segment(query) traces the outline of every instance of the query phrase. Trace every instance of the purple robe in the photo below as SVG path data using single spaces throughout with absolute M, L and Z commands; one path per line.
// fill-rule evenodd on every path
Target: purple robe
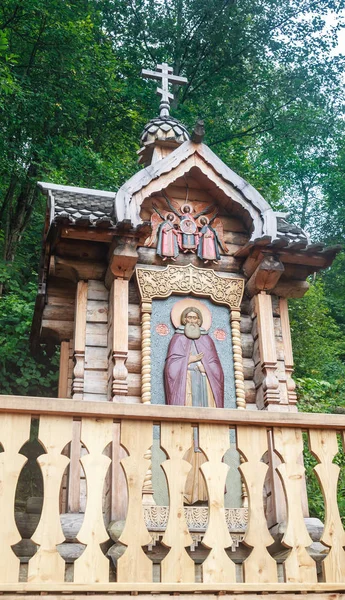
M 175 333 L 170 342 L 166 359 L 164 371 L 164 375 L 166 402 L 169 405 L 185 405 L 188 361 L 190 355 L 192 340 L 188 338 L 182 333 Z M 224 408 L 224 373 L 213 341 L 208 334 L 202 334 L 199 339 L 193 341 L 198 353 L 205 353 L 202 362 L 215 400 L 216 408 Z

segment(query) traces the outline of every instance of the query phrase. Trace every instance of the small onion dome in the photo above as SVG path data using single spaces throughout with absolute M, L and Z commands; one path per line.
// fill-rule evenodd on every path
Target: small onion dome
M 162 158 L 171 152 L 177 147 L 190 139 L 190 135 L 184 125 L 176 119 L 168 115 L 166 116 L 160 116 L 150 120 L 145 127 L 141 135 L 141 149 L 138 151 L 139 157 L 138 163 L 147 166 Z
M 140 140 L 142 145 L 155 142 L 156 141 L 165 142 L 163 141 L 172 142 L 177 142 L 179 145 L 191 138 L 187 130 L 181 122 L 170 116 L 157 117 L 149 121 L 142 132 Z

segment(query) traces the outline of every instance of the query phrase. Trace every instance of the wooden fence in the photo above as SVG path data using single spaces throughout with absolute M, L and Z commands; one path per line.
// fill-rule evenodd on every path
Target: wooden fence
M 345 589 L 345 536 L 337 505 L 337 485 L 339 469 L 332 461 L 338 452 L 338 434 L 344 435 L 345 417 L 340 415 L 278 413 L 144 405 L 134 405 L 2 396 L 0 400 L 0 441 L 3 451 L 0 455 L 0 592 L 65 592 L 153 592 L 238 591 L 247 592 L 340 591 Z M 19 451 L 29 438 L 31 416 L 39 419 L 39 439 L 46 452 L 37 458 L 43 478 L 44 494 L 42 514 L 32 538 L 39 548 L 28 564 L 27 581 L 19 581 L 19 561 L 11 547 L 21 540 L 15 521 L 14 504 L 17 482 L 26 459 Z M 74 419 L 81 420 L 81 439 L 88 452 L 81 460 L 87 483 L 87 498 L 85 516 L 77 538 L 86 548 L 74 564 L 73 581 L 65 581 L 65 562 L 56 547 L 64 541 L 59 512 L 59 497 L 62 478 L 70 459 L 61 452 L 71 440 Z M 148 466 L 147 453 L 152 444 L 153 424 L 160 424 L 160 443 L 168 459 L 162 464 L 169 491 L 169 517 L 163 540 L 168 551 L 161 564 L 160 582 L 152 582 L 152 562 L 144 551 L 152 539 L 145 524 L 142 502 L 142 488 Z M 102 505 L 103 486 L 111 460 L 103 451 L 113 441 L 114 423 L 120 423 L 122 445 L 129 455 L 122 460 L 128 488 L 128 507 L 126 523 L 119 541 L 127 548 L 117 563 L 116 581 L 109 581 L 109 561 L 100 547 L 109 537 L 104 524 Z M 191 426 L 198 426 L 200 447 L 208 459 L 201 468 L 207 486 L 209 510 L 208 528 L 202 542 L 209 552 L 202 565 L 202 583 L 195 583 L 195 563 L 186 549 L 192 541 L 184 518 L 183 493 L 190 466 L 183 457 L 191 446 Z M 251 549 L 243 564 L 241 581 L 236 574 L 235 565 L 226 549 L 233 543 L 225 521 L 224 490 L 228 466 L 221 460 L 229 447 L 229 426 L 236 429 L 237 447 L 243 458 L 240 470 L 248 492 L 249 520 L 244 543 Z M 278 581 L 277 563 L 268 550 L 273 541 L 265 519 L 263 500 L 263 486 L 268 466 L 261 460 L 268 449 L 268 430 L 280 463 L 277 470 L 284 489 L 287 508 L 287 520 L 283 543 L 290 551 L 284 562 L 284 581 Z M 301 501 L 304 469 L 301 463 L 304 430 L 308 433 L 309 447 L 318 462 L 315 470 L 323 495 L 326 515 L 322 543 L 330 549 L 322 563 L 322 573 L 318 580 L 316 563 L 307 550 L 311 542 L 303 517 Z

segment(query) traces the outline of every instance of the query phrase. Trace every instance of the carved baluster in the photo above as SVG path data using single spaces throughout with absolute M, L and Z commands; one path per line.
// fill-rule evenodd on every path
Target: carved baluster
M 263 382 L 264 400 L 266 406 L 272 404 L 279 404 L 280 398 L 279 382 L 276 375 L 277 363 L 276 342 L 274 332 L 274 326 L 271 296 L 265 292 L 261 292 L 255 296 L 255 305 L 257 316 L 258 332 L 260 352 L 261 369 L 264 376 Z
M 241 316 L 240 311 L 232 310 L 231 313 L 231 323 L 232 343 L 233 351 L 234 369 L 237 409 L 246 409 L 243 364 L 241 339 L 240 326 Z
M 105 479 L 111 460 L 102 453 L 106 447 L 112 440 L 112 430 L 113 424 L 111 419 L 96 419 L 82 418 L 81 441 L 86 447 L 89 453 L 80 459 L 85 472 L 87 487 L 87 501 L 84 520 L 78 535 L 78 541 L 87 545 L 82 555 L 74 563 L 74 583 L 84 583 L 109 582 L 109 561 L 100 549 L 100 544 L 108 540 L 108 535 L 104 525 L 102 500 L 103 502 L 103 491 Z
M 127 546 L 126 552 L 118 559 L 117 568 L 117 581 L 122 582 L 152 582 L 152 562 L 144 552 L 142 547 L 152 542 L 151 536 L 146 528 L 142 503 L 142 488 L 148 462 L 145 456 L 145 450 L 152 445 L 152 430 L 153 426 L 152 422 L 129 421 L 122 421 L 121 430 L 121 445 L 125 447 L 130 456 L 121 460 L 128 486 L 128 509 L 125 527 L 119 541 Z
M 280 298 L 279 303 L 280 315 L 282 332 L 284 356 L 286 378 L 287 376 L 286 382 L 288 399 L 290 404 L 296 404 L 297 398 L 295 381 L 293 380 L 292 376 L 294 369 L 294 365 L 292 347 L 291 333 L 288 309 L 288 302 L 286 298 Z
M 73 372 L 72 390 L 73 400 L 82 400 L 84 391 L 85 350 L 86 328 L 87 300 L 87 295 L 88 283 L 85 281 L 79 281 L 77 285 L 75 316 L 74 341 L 74 358 L 75 364 Z
M 151 322 L 152 302 L 143 302 L 141 306 L 142 316 L 142 371 L 141 369 L 142 377 L 142 394 L 141 401 L 144 403 L 151 403 Z
M 268 449 L 267 430 L 262 427 L 255 427 L 237 426 L 237 447 L 247 461 L 242 463 L 239 469 L 244 478 L 249 498 L 249 512 L 248 525 L 244 541 L 245 544 L 254 548 L 243 564 L 245 583 L 268 583 L 277 581 L 277 569 L 276 562 L 267 551 L 267 546 L 271 545 L 274 541 L 267 528 L 263 502 L 263 488 L 268 466 L 260 460 Z
M 314 469 L 318 478 L 322 491 L 325 503 L 325 521 L 324 530 L 320 541 L 330 548 L 328 555 L 322 562 L 322 567 L 325 581 L 329 583 L 341 583 L 345 581 L 345 534 L 339 513 L 337 502 L 337 487 L 340 467 L 332 462 L 334 457 L 338 452 L 337 436 L 335 431 L 319 430 L 309 430 L 310 449 L 320 463 Z
M 274 428 L 274 449 L 284 463 L 276 467 L 283 485 L 287 504 L 287 527 L 282 541 L 284 545 L 291 548 L 291 552 L 284 563 L 286 581 L 292 583 L 313 583 L 317 581 L 316 566 L 314 561 L 309 555 L 306 549 L 312 542 L 304 523 L 301 499 L 302 495 L 303 476 L 305 469 L 299 462 L 303 451 L 303 441 L 301 429 L 285 428 Z
M 212 549 L 202 566 L 203 574 L 203 582 L 208 583 L 215 582 L 219 583 L 236 582 L 235 564 L 227 555 L 225 548 L 231 546 L 233 542 L 229 533 L 225 517 L 224 498 L 226 477 L 229 467 L 222 460 L 230 444 L 229 435 L 229 427 L 225 425 L 199 425 L 199 444 L 209 461 L 202 464 L 201 468 L 207 488 L 209 501 L 209 518 L 207 530 L 202 542 L 207 547 Z
M 195 570 L 194 563 L 184 548 L 192 544 L 192 538 L 188 530 L 184 510 L 184 492 L 187 476 L 191 468 L 190 464 L 182 458 L 191 446 L 191 429 L 190 425 L 178 423 L 161 424 L 161 446 L 170 458 L 161 464 L 165 473 L 168 485 L 170 504 L 168 524 L 162 540 L 163 544 L 171 548 L 161 565 L 162 582 L 180 583 L 195 582 Z
M 0 453 L 0 497 L 1 533 L 0 537 L 1 543 L 0 580 L 3 583 L 17 583 L 19 578 L 19 572 L 20 560 L 15 555 L 11 547 L 22 539 L 18 531 L 14 516 L 14 510 L 15 494 L 19 476 L 27 458 L 19 453 L 19 451 L 29 438 L 30 432 L 31 416 L 23 415 L 0 414 L 0 441 L 3 447 L 4 451 Z
M 35 555 L 30 559 L 28 569 L 28 579 L 29 583 L 48 582 L 64 582 L 65 562 L 61 557 L 56 546 L 64 541 L 65 537 L 61 527 L 59 509 L 59 504 L 61 483 L 64 472 L 69 462 L 69 458 L 60 453 L 71 440 L 72 436 L 72 419 L 68 417 L 41 416 L 38 437 L 47 453 L 39 456 L 37 460 L 42 473 L 44 489 L 44 497 L 41 517 L 37 528 L 31 539 L 41 546 Z
M 112 313 L 111 317 L 112 321 L 112 330 L 111 341 L 113 368 L 112 373 L 112 399 L 115 401 L 121 401 L 122 397 L 128 395 L 128 383 L 127 379 L 128 373 L 126 363 L 128 356 L 128 281 L 124 279 L 116 278 L 113 283 L 111 291 L 111 300 L 110 305 Z

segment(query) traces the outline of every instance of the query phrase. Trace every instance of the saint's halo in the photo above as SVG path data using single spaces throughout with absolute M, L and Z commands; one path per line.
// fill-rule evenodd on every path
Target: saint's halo
M 203 318 L 203 322 L 202 326 L 207 332 L 211 326 L 212 320 L 212 315 L 210 310 L 204 303 L 199 300 L 195 298 L 185 298 L 176 302 L 173 307 L 171 311 L 171 320 L 175 328 L 178 328 L 181 324 L 181 315 L 184 309 L 188 307 L 194 307 L 199 309 L 201 313 Z

